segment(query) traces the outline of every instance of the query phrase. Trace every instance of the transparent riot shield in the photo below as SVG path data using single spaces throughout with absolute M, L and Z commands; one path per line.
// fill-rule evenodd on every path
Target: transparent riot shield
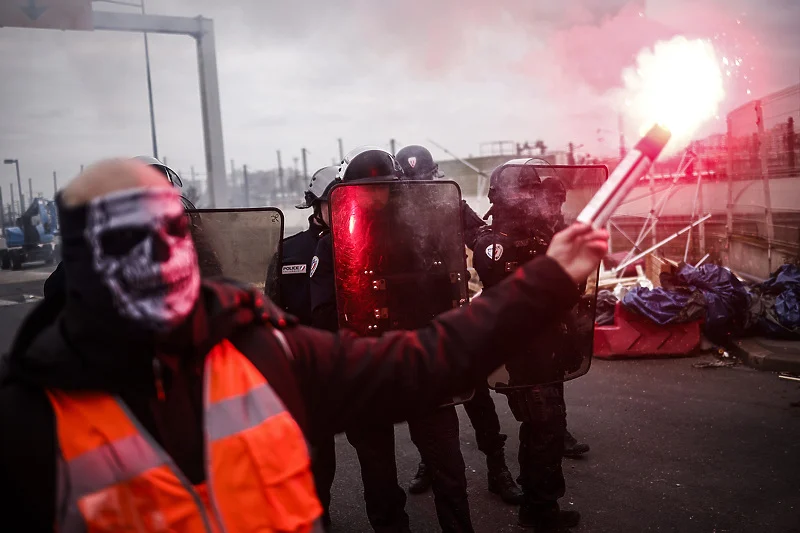
M 272 293 L 267 284 L 277 286 L 277 277 L 284 220 L 282 212 L 276 208 L 249 208 L 245 209 L 190 209 L 186 211 L 190 221 L 191 232 L 197 252 L 200 269 L 203 277 L 223 276 L 253 285 L 265 292 Z
M 344 183 L 333 188 L 330 195 L 331 222 L 337 307 L 340 327 L 349 329 L 363 336 L 377 336 L 387 331 L 415 329 L 424 326 L 440 313 L 468 304 L 466 257 L 462 230 L 460 189 L 454 181 L 437 181 L 397 181 Z M 455 399 L 452 403 L 461 403 L 472 397 L 472 393 Z
M 566 381 L 579 377 L 587 373 L 591 365 L 598 280 L 596 272 L 580 286 L 580 300 L 572 310 L 558 322 L 548 325 L 531 324 L 523 334 L 530 335 L 530 349 L 511 358 L 506 365 L 499 368 L 488 379 L 489 387 L 498 391 L 535 386 Z M 539 160 L 530 161 L 516 160 L 505 165 L 513 167 L 512 163 L 526 167 L 520 172 L 515 172 L 513 168 L 499 169 L 496 180 L 506 176 L 535 175 L 541 187 L 549 178 L 559 181 L 567 195 L 561 206 L 554 206 L 553 201 L 542 203 L 542 209 L 561 210 L 553 229 L 535 234 L 543 245 L 539 253 L 543 253 L 553 232 L 571 224 L 609 175 L 605 165 L 548 165 Z M 538 224 L 540 213 L 531 213 L 531 226 Z M 550 182 L 542 191 L 549 189 Z M 548 214 L 552 221 L 552 211 Z M 517 241 L 524 243 L 524 238 Z

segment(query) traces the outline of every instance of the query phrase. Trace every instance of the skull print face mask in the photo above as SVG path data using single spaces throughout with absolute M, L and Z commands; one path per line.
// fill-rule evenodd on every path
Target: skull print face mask
M 120 317 L 150 330 L 163 331 L 176 326 L 190 314 L 198 298 L 200 279 L 195 250 L 189 230 L 189 225 L 177 192 L 170 188 L 144 188 L 126 190 L 92 200 L 87 206 L 84 235 L 90 251 L 93 270 L 110 292 Z

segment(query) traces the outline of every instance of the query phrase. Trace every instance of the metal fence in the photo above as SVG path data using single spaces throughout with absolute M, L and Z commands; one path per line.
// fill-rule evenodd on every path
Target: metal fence
M 797 260 L 800 252 L 800 150 L 796 125 L 800 117 L 800 85 L 795 85 L 744 105 L 733 111 L 727 116 L 727 219 L 726 228 L 730 266 L 759 278 L 766 277 L 784 262 Z

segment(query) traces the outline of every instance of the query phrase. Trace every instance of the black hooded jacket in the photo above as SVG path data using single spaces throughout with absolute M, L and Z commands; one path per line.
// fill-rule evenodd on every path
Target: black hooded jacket
M 110 324 L 109 318 L 76 312 L 69 302 L 54 322 L 34 335 L 17 338 L 11 352 L 0 361 L 0 514 L 4 531 L 53 532 L 56 496 L 56 437 L 53 411 L 43 389 L 50 388 L 72 391 L 100 391 L 119 395 L 146 429 L 161 444 L 193 484 L 205 480 L 202 422 L 202 364 L 206 353 L 223 338 L 233 343 L 265 377 L 308 437 L 311 432 L 339 433 L 354 423 L 374 419 L 400 421 L 426 411 L 483 378 L 504 362 L 505 354 L 519 352 L 528 339 L 519 332 L 548 323 L 573 306 L 579 295 L 569 277 L 554 261 L 544 257 L 528 264 L 469 306 L 442 314 L 428 326 L 412 332 L 395 331 L 378 338 L 358 338 L 347 330 L 335 334 L 299 326 L 268 300 L 256 306 L 256 295 L 230 282 L 203 282 L 199 304 L 190 319 L 167 338 L 156 341 L 132 334 Z M 154 364 L 156 360 L 172 362 L 161 367 L 165 396 L 160 400 L 156 394 Z M 291 353 L 288 357 L 269 329 L 274 324 L 283 328 Z

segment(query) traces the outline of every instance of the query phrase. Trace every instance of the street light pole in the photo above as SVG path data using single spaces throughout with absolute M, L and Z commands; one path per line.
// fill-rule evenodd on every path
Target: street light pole
M 143 32 L 145 54 L 146 66 L 146 78 L 148 94 L 152 146 L 153 156 L 158 159 L 158 152 L 154 110 L 153 95 L 149 54 L 148 32 Z M 146 15 L 144 0 L 140 0 L 139 3 L 129 2 L 122 0 L 91 0 L 94 2 L 100 2 L 131 7 L 139 7 L 142 15 Z
M 152 86 L 149 52 L 148 33 L 143 32 L 146 64 L 146 75 L 149 103 L 150 122 L 151 130 L 151 135 L 153 152 L 153 156 L 158 160 L 158 151 L 156 129 L 154 111 L 153 93 Z M 145 15 L 145 5 L 144 0 L 141 0 L 141 13 Z
M 18 159 L 5 159 L 3 164 L 14 164 L 16 168 L 16 174 L 20 205 L 20 212 L 24 211 L 24 199 L 22 190 L 21 179 L 20 174 L 19 163 Z

